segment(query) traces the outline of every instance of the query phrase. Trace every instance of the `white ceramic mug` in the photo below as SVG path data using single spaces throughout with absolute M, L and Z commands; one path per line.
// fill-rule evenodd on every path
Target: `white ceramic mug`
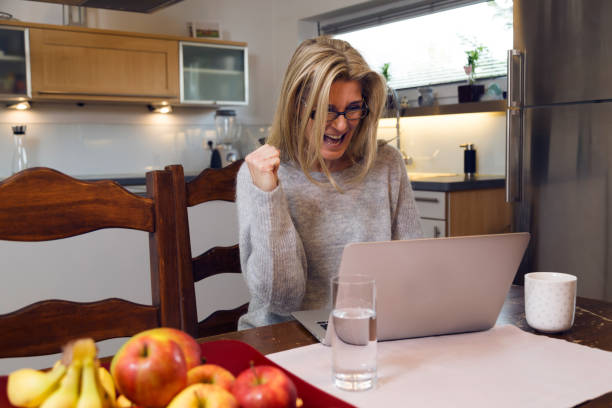
M 526 318 L 529 326 L 541 332 L 552 333 L 564 331 L 570 329 L 574 322 L 577 279 L 575 275 L 553 272 L 535 272 L 524 275 L 524 293 Z

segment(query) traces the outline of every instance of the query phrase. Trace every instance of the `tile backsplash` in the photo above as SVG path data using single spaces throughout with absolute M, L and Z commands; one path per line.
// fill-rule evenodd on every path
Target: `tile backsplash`
M 45 166 L 57 169 L 70 175 L 91 177 L 121 175 L 140 177 L 147 171 L 178 163 L 183 165 L 187 174 L 194 174 L 209 166 L 211 153 L 207 145 L 207 140 L 215 140 L 214 109 L 190 108 L 176 108 L 172 115 L 152 114 L 142 106 L 87 105 L 83 107 L 67 104 L 34 104 L 32 112 L 0 111 L 0 179 L 10 176 L 14 145 L 11 127 L 16 124 L 27 124 L 25 143 L 28 153 L 28 167 Z M 400 118 L 400 146 L 411 160 L 407 170 L 417 172 L 448 172 L 461 174 L 463 170 L 463 150 L 458 145 L 465 143 L 474 143 L 477 154 L 477 172 L 483 174 L 505 174 L 505 115 L 501 112 Z M 268 135 L 269 125 L 242 125 L 238 147 L 242 156 L 259 146 L 258 139 Z M 379 126 L 378 136 L 389 140 L 396 135 L 395 119 L 382 119 Z
M 143 107 L 127 106 L 118 107 L 91 106 L 84 111 L 76 111 L 73 105 L 37 105 L 35 110 L 28 112 L 0 112 L 0 179 L 11 175 L 11 165 L 14 145 L 11 127 L 16 124 L 25 124 L 27 129 L 24 141 L 28 154 L 28 167 L 43 166 L 54 168 L 72 176 L 83 177 L 110 176 L 122 175 L 135 177 L 142 176 L 149 170 L 160 169 L 169 164 L 183 164 L 186 173 L 197 173 L 210 165 L 211 153 L 206 141 L 215 139 L 214 110 L 187 110 L 170 115 L 145 113 Z M 241 135 L 238 146 L 242 156 L 257 147 L 257 139 L 267 134 L 267 125 L 240 125 Z M 67 111 L 74 112 L 70 116 Z
M 476 150 L 476 172 L 482 174 L 501 175 L 505 174 L 505 114 L 501 112 L 478 113 L 413 117 L 403 117 L 400 121 L 400 149 L 409 157 L 408 172 L 438 172 L 463 174 L 463 149 L 458 146 L 467 143 L 473 143 Z M 388 140 L 396 136 L 396 119 L 382 119 L 379 128 L 378 136 Z

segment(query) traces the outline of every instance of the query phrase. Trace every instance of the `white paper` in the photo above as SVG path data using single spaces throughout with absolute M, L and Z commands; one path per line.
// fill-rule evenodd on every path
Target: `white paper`
M 358 392 L 338 390 L 331 381 L 331 349 L 320 344 L 312 345 L 267 355 L 272 360 L 317 387 L 358 407 L 402 406 L 459 407 L 570 407 L 612 391 L 612 352 L 602 350 L 525 332 L 514 326 L 505 325 L 483 332 L 382 342 L 378 343 L 378 383 L 373 390 Z

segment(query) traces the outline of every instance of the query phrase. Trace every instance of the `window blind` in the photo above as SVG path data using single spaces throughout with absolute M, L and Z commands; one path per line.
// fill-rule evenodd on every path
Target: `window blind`
M 420 1 L 408 0 L 403 1 L 372 1 L 370 6 L 366 5 L 365 8 L 352 8 L 347 9 L 342 13 L 334 13 L 331 15 L 322 15 L 317 18 L 320 35 L 333 35 L 352 31 L 433 13 L 467 5 L 480 3 L 488 0 L 424 0 Z
M 400 13 L 397 1 L 393 3 L 396 7 L 385 9 L 385 16 L 375 18 L 361 10 L 362 15 L 357 18 L 353 12 L 345 15 L 353 15 L 352 19 L 337 20 L 333 22 L 334 30 L 343 31 L 336 34 L 325 33 L 349 42 L 362 54 L 370 66 L 380 72 L 383 64 L 390 63 L 390 86 L 399 89 L 466 81 L 467 77 L 463 67 L 467 64 L 466 51 L 473 50 L 480 45 L 486 48 L 478 61 L 475 79 L 497 77 L 506 75 L 506 60 L 507 50 L 512 48 L 512 5 L 508 1 L 501 5 L 493 2 L 466 0 L 415 1 Z M 320 26 L 323 31 L 332 27 L 331 19 L 327 18 L 329 24 Z M 360 26 L 355 29 L 358 18 Z M 372 26 L 364 27 L 365 23 Z

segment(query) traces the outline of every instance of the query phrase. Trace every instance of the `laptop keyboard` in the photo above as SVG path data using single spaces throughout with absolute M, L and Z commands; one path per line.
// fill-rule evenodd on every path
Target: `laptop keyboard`
M 327 330 L 328 322 L 329 321 L 318 321 L 317 324 L 321 326 L 324 330 Z

